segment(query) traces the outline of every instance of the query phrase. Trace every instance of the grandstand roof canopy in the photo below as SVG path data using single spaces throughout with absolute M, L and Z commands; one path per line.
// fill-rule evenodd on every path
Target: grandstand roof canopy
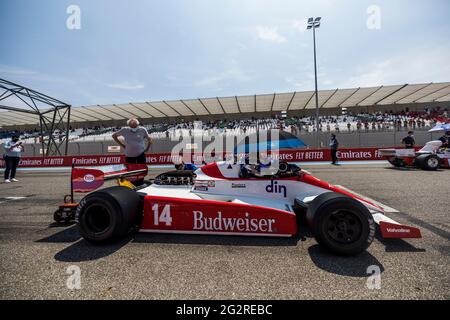
M 270 112 L 310 109 L 315 108 L 315 102 L 314 91 L 296 91 L 287 93 L 277 93 L 241 96 L 205 98 L 179 100 L 144 102 L 106 105 L 72 107 L 71 114 L 71 122 L 122 120 L 132 117 L 145 118 L 153 118 L 201 116 L 236 113 Z M 419 103 L 450 102 L 450 81 L 441 83 L 410 84 L 344 89 L 322 90 L 318 91 L 319 108 L 357 107 L 414 104 Z M 12 111 L 0 112 L 0 127 L 15 125 L 32 125 L 37 123 L 34 115 Z

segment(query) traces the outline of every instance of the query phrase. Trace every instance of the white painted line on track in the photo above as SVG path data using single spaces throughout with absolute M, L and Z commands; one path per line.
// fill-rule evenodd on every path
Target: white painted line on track
M 10 196 L 12 197 L 8 197 L 0 198 L 0 204 L 7 202 L 19 200 L 27 198 L 25 197 L 17 196 L 19 197 Z
M 350 189 L 340 185 L 335 185 L 338 187 L 342 189 L 352 193 L 362 198 L 363 199 L 373 203 L 381 207 L 385 212 L 390 213 L 397 213 L 400 211 L 396 209 L 386 205 L 378 201 L 366 196 L 360 194 Z

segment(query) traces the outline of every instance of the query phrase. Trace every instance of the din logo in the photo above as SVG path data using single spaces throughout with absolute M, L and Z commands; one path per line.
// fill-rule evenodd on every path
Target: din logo
M 285 199 L 287 196 L 287 191 L 286 186 L 282 185 L 279 185 L 277 181 L 272 180 L 270 184 L 265 187 L 266 192 L 271 193 L 282 194 Z

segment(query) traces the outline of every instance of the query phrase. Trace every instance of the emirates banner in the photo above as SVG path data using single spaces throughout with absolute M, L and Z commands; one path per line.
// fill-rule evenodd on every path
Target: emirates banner
M 84 156 L 65 156 L 43 157 L 22 157 L 18 167 L 34 168 L 39 167 L 58 167 L 83 166 L 99 166 L 120 164 L 125 162 L 125 155 L 86 155 Z M 289 149 L 279 151 L 279 156 L 280 161 L 293 162 L 308 162 L 331 161 L 330 149 Z M 351 148 L 339 149 L 338 154 L 339 161 L 377 160 L 383 160 L 377 148 Z M 160 153 L 158 154 L 147 154 L 146 157 L 147 164 L 152 165 L 158 165 L 171 164 L 179 161 L 181 157 L 174 157 L 169 153 Z M 191 162 L 200 164 L 205 160 L 210 163 L 211 157 L 204 157 L 200 154 L 193 154 L 190 156 Z M 0 168 L 4 168 L 5 164 L 4 160 L 0 158 Z M 225 158 L 227 154 L 222 154 L 221 158 Z

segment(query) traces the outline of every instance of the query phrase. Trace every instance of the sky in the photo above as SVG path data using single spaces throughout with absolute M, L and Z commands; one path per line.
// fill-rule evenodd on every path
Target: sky
M 74 106 L 242 95 L 313 90 L 314 84 L 313 46 L 312 32 L 306 30 L 307 17 L 322 17 L 321 27 L 316 30 L 319 90 L 410 83 L 421 83 L 450 81 L 450 0 L 334 0 L 312 1 L 290 0 L 172 0 L 161 1 L 141 0 L 39 0 L 0 0 L 0 77 L 26 86 L 50 95 Z M 74 4 L 79 10 L 79 17 L 72 9 Z

